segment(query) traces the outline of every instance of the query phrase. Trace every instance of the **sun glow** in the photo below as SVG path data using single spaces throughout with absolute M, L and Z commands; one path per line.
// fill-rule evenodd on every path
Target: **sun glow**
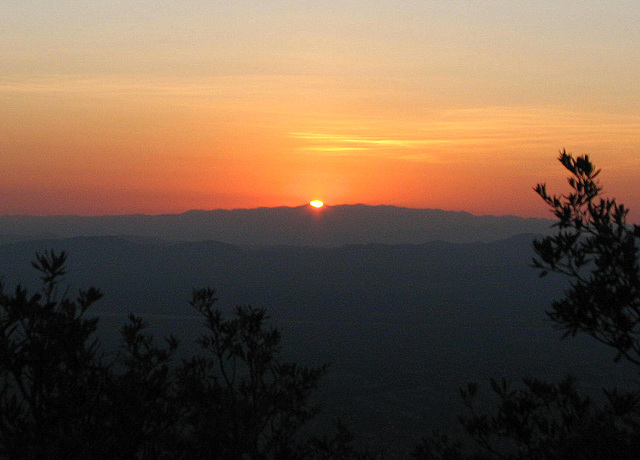
M 323 201 L 318 200 L 314 200 L 309 203 L 312 207 L 319 208 L 320 208 L 325 205 L 324 204 Z

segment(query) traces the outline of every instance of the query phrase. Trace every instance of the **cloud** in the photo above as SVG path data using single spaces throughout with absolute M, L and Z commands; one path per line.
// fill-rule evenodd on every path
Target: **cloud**
M 366 154 L 386 157 L 429 160 L 434 160 L 425 152 L 415 152 L 436 145 L 443 145 L 452 141 L 441 139 L 395 138 L 334 134 L 315 132 L 292 132 L 288 134 L 293 138 L 301 140 L 308 144 L 299 148 L 300 151 L 314 152 L 335 155 L 347 155 L 351 153 Z

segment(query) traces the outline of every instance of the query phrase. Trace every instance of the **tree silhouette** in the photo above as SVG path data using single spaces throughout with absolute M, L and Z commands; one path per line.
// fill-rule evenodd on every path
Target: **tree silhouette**
M 175 374 L 171 360 L 178 347 L 178 341 L 172 336 L 166 339 L 166 347 L 156 345 L 153 336 L 145 332 L 147 325 L 140 317 L 130 314 L 127 323 L 121 329 L 121 344 L 114 361 L 110 366 L 109 378 L 104 390 L 107 403 L 103 419 L 107 425 L 105 430 L 110 442 L 103 449 L 105 457 L 126 459 L 131 458 L 170 458 L 175 455 L 182 423 L 180 419 L 180 403 L 177 398 L 175 387 Z
M 299 449 L 295 441 L 300 428 L 317 413 L 317 407 L 309 404 L 309 398 L 327 367 L 308 368 L 280 361 L 277 356 L 280 350 L 280 334 L 275 328 L 265 328 L 266 313 L 264 309 L 237 306 L 231 319 L 224 319 L 221 312 L 213 307 L 216 300 L 212 289 L 194 290 L 191 305 L 204 317 L 207 333 L 199 338 L 198 343 L 208 355 L 194 357 L 180 368 L 181 403 L 186 407 L 190 441 L 186 443 L 189 456 L 197 458 L 210 458 L 213 453 L 222 458 L 294 458 Z
M 43 283 L 40 293 L 30 294 L 20 284 L 11 295 L 0 285 L 0 458 L 67 459 L 250 458 L 336 458 L 335 452 L 349 452 L 352 458 L 376 458 L 359 454 L 344 427 L 334 436 L 321 439 L 300 436 L 300 430 L 319 410 L 310 403 L 310 397 L 327 367 L 310 368 L 280 361 L 280 333 L 274 328 L 267 327 L 265 309 L 238 306 L 229 320 L 214 306 L 214 290 L 208 289 L 194 290 L 191 304 L 203 317 L 208 332 L 197 340 L 206 355 L 197 355 L 178 363 L 172 362 L 179 343 L 174 337 L 167 338 L 164 346 L 158 346 L 142 318 L 131 315 L 121 330 L 121 343 L 115 357 L 107 362 L 96 334 L 98 318 L 88 317 L 87 310 L 103 296 L 96 288 L 82 289 L 73 301 L 60 289 L 68 254 L 51 251 L 37 256 L 32 266 L 40 272 Z
M 43 284 L 42 291 L 31 295 L 22 286 L 17 286 L 13 294 L 8 294 L 0 284 L 0 454 L 10 458 L 44 458 L 81 456 L 87 450 L 88 440 L 95 436 L 96 418 L 100 412 L 103 385 L 106 375 L 95 337 L 97 318 L 86 318 L 85 312 L 103 295 L 93 288 L 80 292 L 74 301 L 58 293 L 60 279 L 65 273 L 66 253 L 49 252 L 38 256 L 32 265 L 41 273 Z
M 537 185 L 534 190 L 549 206 L 557 219 L 555 234 L 533 242 L 536 255 L 532 264 L 540 270 L 540 277 L 552 272 L 564 275 L 569 279 L 569 287 L 562 298 L 554 302 L 546 313 L 555 326 L 564 331 L 563 338 L 583 333 L 616 350 L 615 361 L 623 359 L 640 366 L 640 288 L 637 240 L 640 236 L 640 226 L 627 224 L 628 209 L 614 199 L 600 198 L 602 190 L 597 178 L 600 172 L 586 155 L 575 158 L 563 150 L 558 160 L 570 173 L 568 180 L 571 192 L 561 195 L 549 195 L 544 184 Z M 469 413 L 460 417 L 461 426 L 475 442 L 476 448 L 472 449 L 437 433 L 423 439 L 413 452 L 414 458 L 460 458 L 613 459 L 636 458 L 640 449 L 640 391 L 604 390 L 605 403 L 600 407 L 589 398 L 580 395 L 572 378 L 568 377 L 555 385 L 535 378 L 525 379 L 520 385 L 491 379 L 491 385 L 497 400 L 495 414 L 483 414 L 477 408 L 478 384 L 470 384 L 460 392 Z
M 591 163 L 588 156 L 575 158 L 563 151 L 560 156 L 560 161 L 571 174 L 569 181 L 571 192 L 561 196 L 549 195 L 544 184 L 538 185 L 535 190 L 547 202 L 558 219 L 556 234 L 534 242 L 534 247 L 538 257 L 534 259 L 534 265 L 541 269 L 542 277 L 549 271 L 566 275 L 571 283 L 570 288 L 563 298 L 553 303 L 548 316 L 559 327 L 565 330 L 565 336 L 583 332 L 617 351 L 616 361 L 622 358 L 640 366 L 640 285 L 637 240 L 640 236 L 640 226 L 627 224 L 628 209 L 613 199 L 598 198 L 602 189 L 596 178 L 600 172 Z

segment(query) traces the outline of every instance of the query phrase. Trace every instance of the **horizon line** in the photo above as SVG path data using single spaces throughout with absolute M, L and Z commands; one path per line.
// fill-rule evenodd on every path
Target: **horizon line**
M 453 210 L 438 208 L 424 208 L 387 204 L 343 203 L 335 205 L 327 204 L 325 201 L 323 208 L 314 208 L 308 203 L 295 206 L 259 206 L 250 208 L 246 207 L 201 209 L 195 208 L 179 212 L 169 212 L 153 214 L 138 212 L 119 214 L 11 214 L 0 214 L 0 219 L 11 218 L 95 218 L 122 217 L 154 217 L 177 216 L 193 213 L 228 212 L 253 211 L 256 210 L 299 209 L 307 208 L 310 210 L 318 213 L 322 213 L 330 209 L 350 207 L 387 208 L 392 208 L 419 211 L 437 211 L 445 213 L 466 214 L 476 217 L 514 217 L 522 219 L 554 220 L 550 218 L 531 216 L 523 216 L 512 214 L 475 214 L 471 212 L 463 210 Z

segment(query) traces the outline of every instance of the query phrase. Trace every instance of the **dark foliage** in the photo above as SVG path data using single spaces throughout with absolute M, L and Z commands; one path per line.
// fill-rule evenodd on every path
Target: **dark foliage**
M 558 161 L 569 171 L 570 192 L 562 196 L 549 195 L 543 183 L 534 189 L 550 207 L 557 220 L 555 234 L 534 242 L 535 256 L 533 263 L 544 277 L 549 271 L 567 276 L 570 286 L 561 299 L 553 302 L 547 314 L 556 327 L 564 331 L 564 337 L 585 333 L 616 351 L 615 362 L 623 358 L 636 365 L 640 365 L 640 289 L 637 240 L 640 236 L 640 227 L 626 223 L 628 209 L 614 200 L 599 197 L 602 189 L 596 178 L 600 173 L 586 156 L 574 157 L 562 150 Z M 462 428 L 475 443 L 475 449 L 436 433 L 424 439 L 413 452 L 414 458 L 535 459 L 614 459 L 637 458 L 640 447 L 640 391 L 604 390 L 605 403 L 600 407 L 588 397 L 579 395 L 573 378 L 568 377 L 556 385 L 528 377 L 518 386 L 505 381 L 490 380 L 496 402 L 495 412 L 489 416 L 478 409 L 478 384 L 470 384 L 460 392 L 469 413 L 459 418 Z
M 553 303 L 548 315 L 557 326 L 565 331 L 565 336 L 582 332 L 611 347 L 617 352 L 616 360 L 624 358 L 640 366 L 640 285 L 637 240 L 640 236 L 640 226 L 627 224 L 626 219 L 629 210 L 614 200 L 598 197 L 602 189 L 596 179 L 600 171 L 595 169 L 587 156 L 575 158 L 563 151 L 560 156 L 560 161 L 571 174 L 569 181 L 572 190 L 568 195 L 557 196 L 548 194 L 545 185 L 538 185 L 535 190 L 547 202 L 558 219 L 556 234 L 533 243 L 538 257 L 534 261 L 534 265 L 541 269 L 542 277 L 549 271 L 565 274 L 571 282 L 570 288 L 563 298 Z
M 43 285 L 42 292 L 31 294 L 18 285 L 13 294 L 6 293 L 3 286 L 0 290 L 0 454 L 12 458 L 81 458 L 91 447 L 90 441 L 96 436 L 103 403 L 103 390 L 108 370 L 103 364 L 94 335 L 98 319 L 85 317 L 86 310 L 103 295 L 94 288 L 80 292 L 75 300 L 69 299 L 65 293 L 58 298 L 59 280 L 65 273 L 66 253 L 56 254 L 52 252 L 37 256 L 32 265 L 42 274 Z
M 299 431 L 318 411 L 308 400 L 326 368 L 309 368 L 278 360 L 280 336 L 277 330 L 265 327 L 265 310 L 239 306 L 231 319 L 223 319 L 221 312 L 214 308 L 214 291 L 207 289 L 194 291 L 191 306 L 201 313 L 209 332 L 198 340 L 207 355 L 194 357 L 179 364 L 171 362 L 179 342 L 171 336 L 164 346 L 157 345 L 142 319 L 132 315 L 121 331 L 121 346 L 113 359 L 106 359 L 95 336 L 98 318 L 87 318 L 87 310 L 103 295 L 94 288 L 79 292 L 75 301 L 58 292 L 65 271 L 66 253 L 48 252 L 38 256 L 32 265 L 42 274 L 43 290 L 32 295 L 19 285 L 11 295 L 0 286 L 0 458 L 68 459 L 247 458 L 308 458 L 322 451 L 320 440 L 298 439 Z M 337 446 L 348 446 L 342 431 L 330 441 Z
M 107 424 L 106 430 L 108 439 L 112 439 L 103 451 L 108 458 L 172 458 L 179 441 L 179 432 L 181 424 L 179 407 L 180 403 L 175 393 L 171 364 L 171 359 L 178 346 L 177 340 L 173 336 L 166 339 L 166 348 L 155 345 L 153 337 L 145 332 L 146 323 L 140 318 L 130 314 L 128 323 L 121 328 L 122 341 L 114 362 L 110 364 L 109 379 L 104 389 L 107 412 L 103 416 Z
M 310 438 L 300 450 L 301 458 L 312 460 L 330 459 L 353 460 L 378 460 L 384 458 L 384 454 L 380 451 L 369 449 L 364 449 L 355 445 L 353 434 L 349 431 L 347 427 L 338 420 L 336 423 L 336 433 L 331 436 L 316 437 Z
M 220 311 L 212 308 L 216 299 L 211 288 L 194 291 L 191 304 L 204 318 L 209 333 L 199 338 L 198 342 L 207 355 L 196 357 L 184 363 L 179 372 L 180 399 L 185 409 L 189 428 L 186 450 L 191 458 L 204 458 L 213 455 L 224 458 L 291 458 L 296 456 L 296 436 L 300 428 L 317 413 L 317 408 L 309 404 L 310 397 L 326 367 L 312 369 L 278 361 L 280 335 L 276 329 L 266 329 L 263 324 L 267 317 L 265 310 L 248 307 L 237 307 L 233 319 L 224 320 Z

